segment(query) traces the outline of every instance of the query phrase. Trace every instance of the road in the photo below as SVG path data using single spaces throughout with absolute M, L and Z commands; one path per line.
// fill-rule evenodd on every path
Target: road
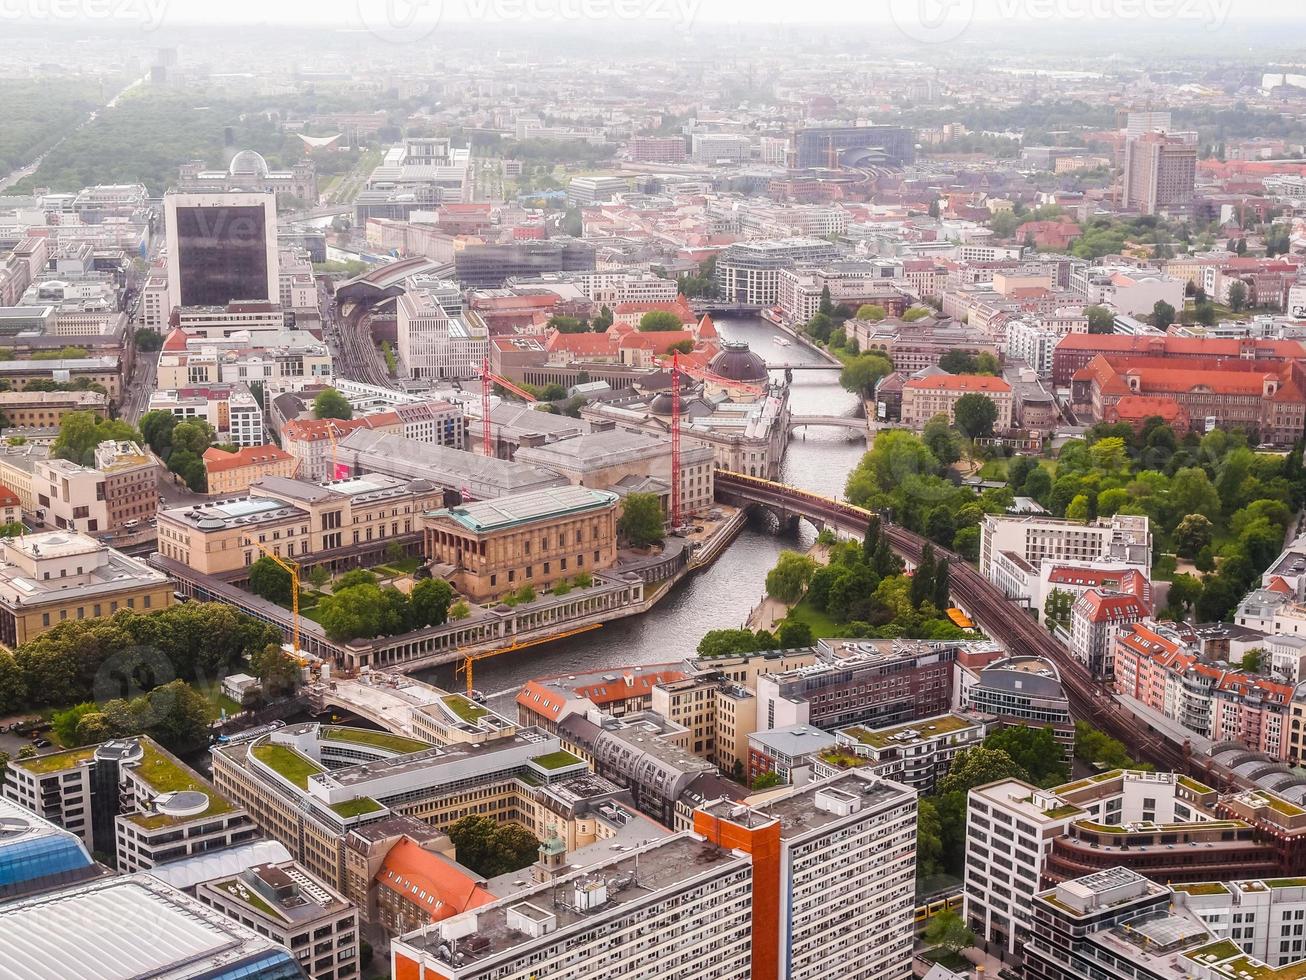
M 157 369 L 158 352 L 138 351 L 134 363 L 134 368 L 129 378 L 125 380 L 119 412 L 120 417 L 134 425 L 138 423 L 148 406 L 148 401 L 153 390 Z

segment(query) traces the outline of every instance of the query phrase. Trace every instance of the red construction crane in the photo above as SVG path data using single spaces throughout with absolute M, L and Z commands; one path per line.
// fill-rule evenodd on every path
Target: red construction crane
M 492 455 L 491 408 L 490 400 L 493 386 L 497 385 L 528 402 L 533 403 L 539 401 L 536 397 L 508 380 L 491 373 L 489 357 L 487 355 L 483 360 L 481 376 L 482 388 L 482 429 L 483 453 L 487 456 Z
M 671 504 L 670 508 L 671 526 L 673 530 L 679 527 L 681 522 L 681 450 L 680 405 L 680 373 L 679 352 L 673 355 L 671 375 L 672 409 L 671 424 Z

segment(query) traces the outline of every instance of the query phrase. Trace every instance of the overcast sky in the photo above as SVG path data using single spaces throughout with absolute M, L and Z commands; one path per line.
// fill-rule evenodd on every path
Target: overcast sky
M 481 22 L 542 20 L 563 23 L 594 19 L 615 21 L 689 19 L 703 23 L 865 23 L 920 22 L 932 28 L 961 20 L 980 21 L 1081 24 L 1086 21 L 1117 22 L 1123 27 L 1143 20 L 1155 22 L 1180 19 L 1200 23 L 1222 23 L 1283 18 L 1306 19 L 1302 0 L 219 0 L 0 0 L 0 7 L 12 17 L 25 11 L 36 20 L 48 9 L 66 4 L 69 11 L 139 6 L 162 10 L 167 23 L 283 23 L 337 27 L 358 27 L 380 22 L 402 25 L 432 20 Z M 82 18 L 90 21 L 104 14 L 93 13 Z

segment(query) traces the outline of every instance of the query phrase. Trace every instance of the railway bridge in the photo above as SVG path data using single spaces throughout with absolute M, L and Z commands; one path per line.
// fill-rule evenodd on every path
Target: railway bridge
M 988 635 L 1003 644 L 1012 654 L 1041 657 L 1056 665 L 1074 717 L 1088 722 L 1128 746 L 1134 758 L 1153 763 L 1162 769 L 1191 773 L 1227 789 L 1247 788 L 1252 784 L 1229 770 L 1216 769 L 1212 760 L 1194 755 L 1188 743 L 1178 744 L 1129 711 L 1060 642 L 961 557 L 935 546 L 936 557 L 949 557 L 951 593 Z M 716 496 L 724 502 L 740 506 L 756 506 L 768 510 L 782 520 L 804 519 L 819 529 L 827 527 L 861 538 L 872 511 L 794 487 L 727 471 L 718 471 L 715 476 Z M 910 563 L 919 562 L 927 538 L 884 520 L 882 530 L 893 549 Z

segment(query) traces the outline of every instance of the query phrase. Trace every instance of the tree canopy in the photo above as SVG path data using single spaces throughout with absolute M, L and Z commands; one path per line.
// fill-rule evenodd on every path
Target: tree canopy
M 353 415 L 353 409 L 348 400 L 337 390 L 333 388 L 326 388 L 314 398 L 313 407 L 314 417 L 319 420 L 326 419 L 349 420 Z
M 484 878 L 491 878 L 526 868 L 537 860 L 540 841 L 526 829 L 515 823 L 499 823 L 489 816 L 469 815 L 457 821 L 446 829 L 455 849 L 458 862 Z
M 680 316 L 673 312 L 666 310 L 652 310 L 642 315 L 637 329 L 641 332 L 659 332 L 678 331 L 683 328 Z
M 639 548 L 647 547 L 661 542 L 664 536 L 664 517 L 660 501 L 657 495 L 649 493 L 631 493 L 625 497 L 619 522 L 619 530 L 621 535 L 631 546 Z

